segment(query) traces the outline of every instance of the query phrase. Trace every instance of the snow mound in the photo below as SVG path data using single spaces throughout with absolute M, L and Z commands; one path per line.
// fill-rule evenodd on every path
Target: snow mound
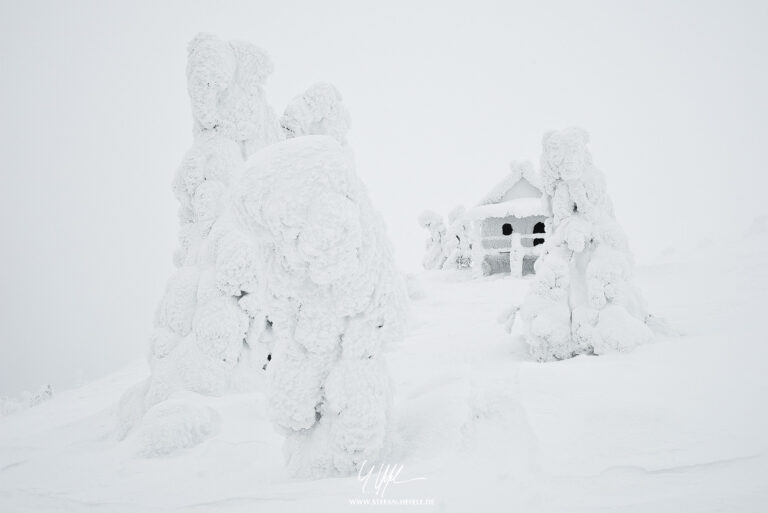
M 136 437 L 138 444 L 138 453 L 144 457 L 157 457 L 171 455 L 183 449 L 193 447 L 216 434 L 219 430 L 220 420 L 218 413 L 210 407 L 197 405 L 186 401 L 176 399 L 163 402 L 154 406 L 145 414 L 141 427 L 137 430 Z

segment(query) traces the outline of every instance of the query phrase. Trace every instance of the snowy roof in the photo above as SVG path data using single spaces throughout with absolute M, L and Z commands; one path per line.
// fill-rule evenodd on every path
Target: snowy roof
M 501 218 L 511 216 L 520 218 L 532 216 L 549 216 L 549 210 L 545 200 L 542 198 L 529 197 L 527 198 L 520 198 L 493 204 L 479 205 L 469 210 L 465 215 L 465 219 L 472 220 L 477 220 L 489 218 Z
M 513 161 L 510 165 L 510 173 L 499 183 L 480 201 L 480 205 L 494 204 L 519 198 L 535 197 L 537 198 L 542 196 L 541 185 L 539 177 L 535 172 L 533 166 L 530 161 Z
M 476 207 L 470 209 L 464 217 L 470 220 L 476 220 L 488 218 L 496 218 L 512 216 L 519 217 L 525 217 L 542 215 L 549 216 L 549 209 L 542 192 L 539 178 L 535 172 L 532 164 L 528 161 L 513 161 L 510 165 L 510 173 L 485 196 Z

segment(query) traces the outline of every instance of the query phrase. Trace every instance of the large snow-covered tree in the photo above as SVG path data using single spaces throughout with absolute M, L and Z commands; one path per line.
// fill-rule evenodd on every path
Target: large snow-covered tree
M 280 140 L 282 135 L 277 118 L 265 100 L 262 85 L 273 67 L 265 52 L 248 43 L 223 41 L 212 35 L 200 34 L 193 39 L 188 48 L 187 81 L 193 116 L 193 144 L 181 163 L 173 183 L 173 189 L 179 204 L 179 245 L 173 259 L 177 269 L 169 281 L 157 311 L 149 358 L 152 374 L 134 407 L 140 414 L 167 398 L 178 388 L 209 394 L 220 394 L 229 389 L 241 369 L 243 378 L 248 380 L 251 346 L 245 343 L 246 336 L 262 321 L 254 318 L 240 304 L 243 296 L 256 292 L 259 261 L 257 247 L 241 234 L 228 212 L 232 187 L 238 180 L 246 157 L 261 148 Z
M 266 369 L 271 416 L 288 436 L 289 465 L 294 474 L 318 476 L 353 472 L 364 459 L 374 460 L 386 444 L 391 390 L 380 346 L 402 335 L 406 293 L 396 270 L 383 224 L 371 205 L 364 187 L 356 176 L 351 151 L 344 145 L 349 117 L 335 88 L 326 84 L 316 85 L 290 105 L 281 125 L 264 97 L 262 84 L 273 68 L 266 54 L 248 43 L 228 42 L 202 33 L 189 44 L 187 76 L 193 115 L 193 145 L 184 158 L 172 186 L 179 203 L 179 245 L 174 257 L 176 268 L 157 310 L 149 357 L 151 376 L 124 396 L 120 410 L 122 436 L 137 430 L 141 452 L 152 457 L 195 445 L 216 431 L 219 420 L 215 410 L 189 398 L 189 392 L 216 396 L 232 390 L 258 390 Z
M 633 261 L 625 236 L 614 218 L 613 208 L 607 193 L 603 174 L 594 166 L 587 146 L 588 134 L 580 128 L 571 128 L 544 135 L 541 169 L 544 190 L 552 198 L 553 232 L 547 239 L 541 256 L 536 263 L 536 276 L 518 314 L 523 334 L 533 356 L 540 360 L 564 359 L 580 354 L 602 354 L 607 352 L 627 350 L 652 340 L 653 334 L 648 325 L 649 317 L 639 292 L 632 283 Z

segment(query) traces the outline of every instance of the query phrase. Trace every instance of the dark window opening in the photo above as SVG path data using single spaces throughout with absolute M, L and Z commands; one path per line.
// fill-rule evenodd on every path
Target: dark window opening
M 503 235 L 507 236 L 512 234 L 513 233 L 513 229 L 511 224 L 509 223 L 504 223 L 502 227 L 502 231 Z
M 545 233 L 545 225 L 543 222 L 539 222 L 534 225 L 533 230 L 533 234 L 540 233 Z M 536 246 L 544 243 L 544 239 L 542 238 L 535 238 L 533 241 L 533 245 Z

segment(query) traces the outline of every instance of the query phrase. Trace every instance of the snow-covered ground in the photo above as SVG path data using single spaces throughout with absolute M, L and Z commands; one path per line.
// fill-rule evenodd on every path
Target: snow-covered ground
M 667 253 L 656 265 L 639 267 L 637 281 L 653 313 L 665 317 L 680 333 L 627 353 L 542 364 L 530 361 L 522 345 L 511 340 L 497 320 L 501 311 L 521 300 L 530 281 L 500 276 L 471 281 L 468 272 L 432 271 L 419 277 L 424 297 L 413 302 L 413 317 L 408 337 L 387 355 L 396 388 L 394 445 L 385 460 L 401 472 L 382 494 L 385 501 L 409 500 L 422 503 L 405 506 L 355 504 L 378 499 L 372 479 L 367 485 L 357 477 L 304 481 L 287 478 L 281 456 L 282 437 L 264 416 L 265 398 L 257 393 L 214 398 L 188 397 L 219 412 L 218 431 L 210 440 L 174 456 L 147 459 L 136 455 L 138 432 L 123 442 L 116 442 L 116 404 L 122 393 L 149 373 L 143 362 L 85 386 L 60 393 L 41 405 L 0 418 L 0 511 L 220 512 L 380 510 L 597 512 L 764 511 L 768 508 L 768 371 L 768 338 L 765 327 L 768 247 L 764 233 L 742 238 L 736 233 L 728 250 L 707 245 L 690 254 Z M 169 426 L 168 436 L 189 436 Z

